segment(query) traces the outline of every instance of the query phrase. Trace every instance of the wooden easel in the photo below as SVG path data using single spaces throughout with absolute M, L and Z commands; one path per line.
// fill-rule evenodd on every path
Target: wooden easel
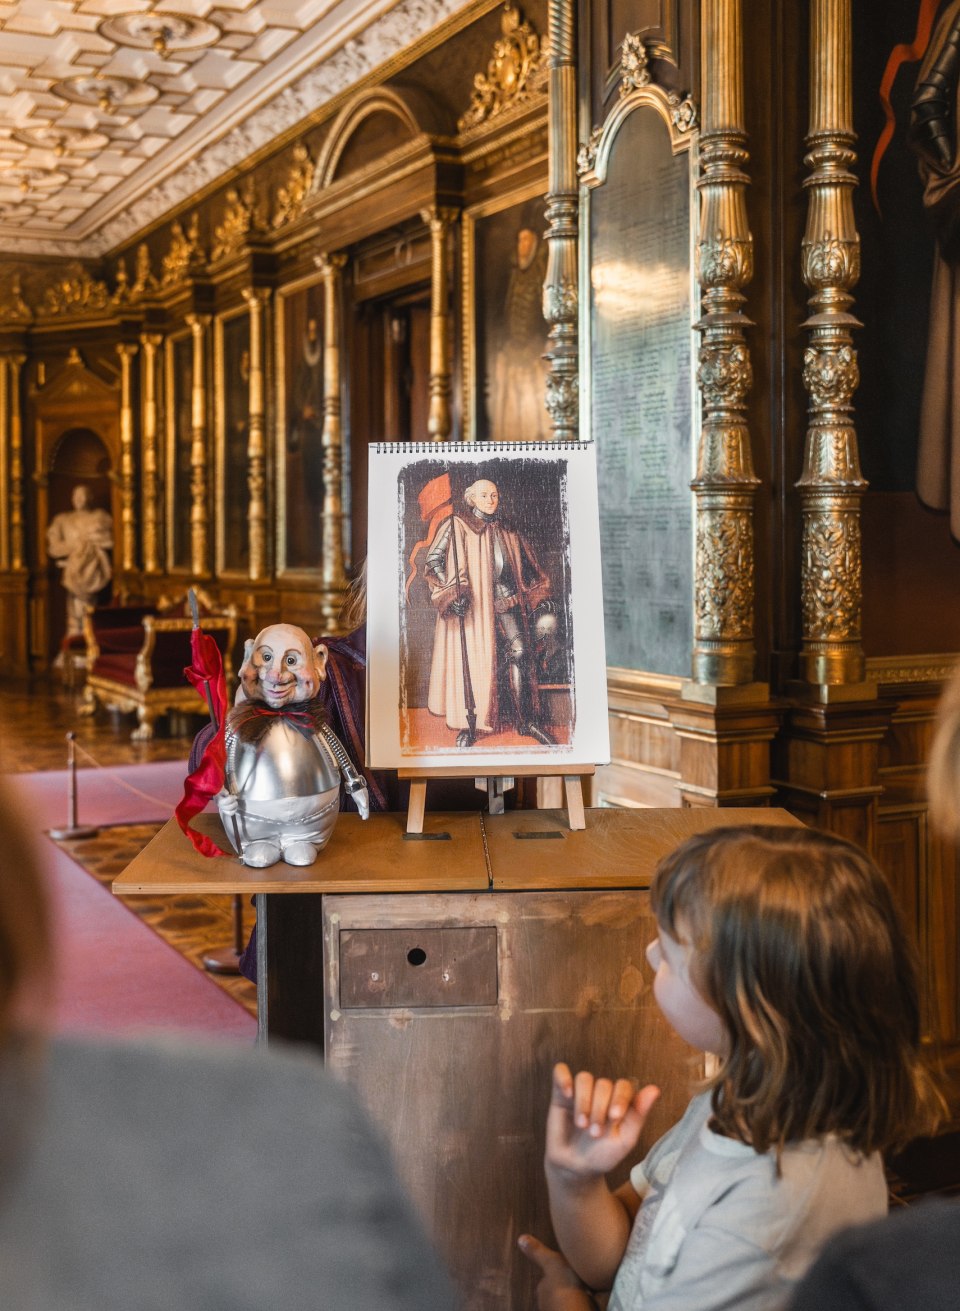
M 481 774 L 467 766 L 398 769 L 399 778 L 411 780 L 408 806 L 406 832 L 410 834 L 422 834 L 426 800 L 427 783 L 431 779 L 474 778 L 478 789 L 487 793 L 489 814 L 500 814 L 504 812 L 504 794 L 512 788 L 516 777 L 562 777 L 569 825 L 570 830 L 582 830 L 586 827 L 581 778 L 595 774 L 595 766 L 573 765 L 551 765 L 546 767 L 538 766 L 521 766 L 511 769 L 509 774 Z

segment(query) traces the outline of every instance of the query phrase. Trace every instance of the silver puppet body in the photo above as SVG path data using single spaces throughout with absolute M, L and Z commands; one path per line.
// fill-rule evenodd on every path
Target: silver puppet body
M 217 800 L 225 832 L 245 864 L 262 868 L 282 860 L 291 865 L 310 865 L 328 842 L 339 814 L 341 776 L 363 819 L 369 814 L 366 784 L 333 731 L 324 723 L 306 735 L 282 714 L 314 695 L 324 675 L 326 651 L 316 652 L 303 630 L 274 624 L 247 645 L 241 673 L 242 701 L 227 715 L 225 785 Z M 254 740 L 243 732 L 243 700 L 262 700 L 273 709 L 268 728 Z M 299 700 L 288 692 L 289 680 L 297 675 Z

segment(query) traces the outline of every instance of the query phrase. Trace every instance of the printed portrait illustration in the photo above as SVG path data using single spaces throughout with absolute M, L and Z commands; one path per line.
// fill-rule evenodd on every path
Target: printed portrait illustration
M 413 461 L 401 470 L 397 486 L 400 533 L 400 740 L 402 753 L 411 755 L 477 749 L 516 753 L 570 745 L 575 727 L 570 590 L 570 543 L 566 462 L 515 458 L 445 464 L 434 458 Z

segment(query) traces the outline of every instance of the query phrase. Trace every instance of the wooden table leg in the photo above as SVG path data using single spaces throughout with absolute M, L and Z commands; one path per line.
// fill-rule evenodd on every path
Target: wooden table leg
M 258 1042 L 266 1044 L 274 1040 L 306 1043 L 322 1051 L 324 1043 L 324 982 L 322 916 L 323 897 L 315 894 L 275 894 L 256 895 L 257 925 L 257 972 Z

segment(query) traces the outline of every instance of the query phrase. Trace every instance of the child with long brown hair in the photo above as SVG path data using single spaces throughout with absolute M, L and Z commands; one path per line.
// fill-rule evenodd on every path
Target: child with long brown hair
M 689 839 L 659 865 L 650 894 L 659 934 L 648 949 L 657 1003 L 680 1037 L 717 1057 L 716 1068 L 683 1116 L 614 1193 L 604 1177 L 633 1151 L 658 1090 L 556 1066 L 547 1125 L 546 1168 L 552 1220 L 563 1257 L 525 1234 L 519 1245 L 544 1273 L 537 1293 L 541 1311 L 576 1311 L 593 1306 L 592 1290 L 612 1290 L 609 1311 L 773 1311 L 786 1305 L 793 1286 L 835 1230 L 883 1215 L 887 1196 L 880 1153 L 934 1127 L 942 1102 L 921 1060 L 916 958 L 895 910 L 887 884 L 872 860 L 852 844 L 827 834 L 801 828 L 745 827 L 713 830 Z

